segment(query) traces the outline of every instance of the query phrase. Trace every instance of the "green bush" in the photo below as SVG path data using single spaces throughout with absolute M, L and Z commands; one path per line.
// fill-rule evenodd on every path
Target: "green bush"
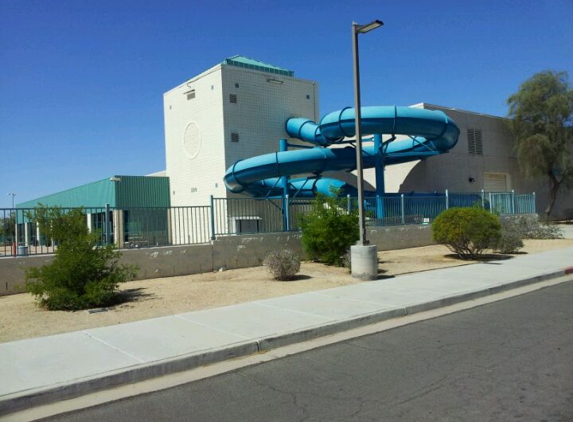
M 318 195 L 314 203 L 311 213 L 301 216 L 302 239 L 303 247 L 308 259 L 342 267 L 344 254 L 349 250 L 350 246 L 356 243 L 359 238 L 358 219 L 356 212 L 348 213 L 346 199 L 340 199 L 336 197 L 329 197 Z
M 273 251 L 268 254 L 263 262 L 263 264 L 267 269 L 270 274 L 275 280 L 284 281 L 292 280 L 300 270 L 301 263 L 298 255 L 292 250 L 287 249 L 285 250 Z
M 432 231 L 434 240 L 438 243 L 446 245 L 449 249 L 463 259 L 475 259 L 487 249 L 494 248 L 498 243 L 501 237 L 501 227 L 498 217 L 480 208 L 472 207 L 474 208 L 451 208 L 443 212 L 436 218 L 432 224 Z
M 29 268 L 26 272 L 26 291 L 35 296 L 39 305 L 50 310 L 76 310 L 110 305 L 116 300 L 119 284 L 135 277 L 137 266 L 120 265 L 118 261 L 121 255 L 113 245 L 98 246 L 101 236 L 96 233 L 90 233 L 86 224 L 86 216 L 82 210 L 76 209 L 64 213 L 60 208 L 38 207 L 32 218 L 38 223 L 42 232 L 49 238 L 53 239 L 58 246 L 53 261 L 45 266 Z

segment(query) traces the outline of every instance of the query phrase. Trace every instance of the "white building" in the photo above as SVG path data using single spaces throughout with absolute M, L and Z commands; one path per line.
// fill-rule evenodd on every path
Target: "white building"
M 166 173 L 170 180 L 172 206 L 207 205 L 211 195 L 220 199 L 231 196 L 227 191 L 223 182 L 224 172 L 238 160 L 279 150 L 279 140 L 286 137 L 285 123 L 289 117 L 306 117 L 315 121 L 319 119 L 318 102 L 318 86 L 316 82 L 295 78 L 292 71 L 263 63 L 240 56 L 234 56 L 164 94 L 165 137 L 166 147 Z

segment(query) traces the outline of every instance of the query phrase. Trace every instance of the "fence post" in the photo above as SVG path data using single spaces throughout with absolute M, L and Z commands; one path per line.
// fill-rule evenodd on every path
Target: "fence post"
M 289 194 L 285 195 L 284 208 L 284 231 L 289 232 L 290 230 L 290 207 Z
M 512 188 L 511 195 L 512 193 L 512 214 L 513 214 L 517 213 L 515 211 L 516 206 L 515 208 L 515 192 Z
M 347 194 L 347 214 L 350 215 L 351 213 L 351 198 L 350 194 Z
M 446 209 L 449 209 L 449 193 L 447 188 L 445 191 L 445 201 Z
M 536 195 L 534 191 L 533 194 L 533 213 L 536 213 Z
M 18 215 L 17 208 L 13 208 L 12 210 L 14 214 L 14 230 L 12 242 L 13 256 L 16 257 L 17 255 L 18 239 L 19 235 L 18 224 Z
M 109 203 L 106 203 L 105 206 L 105 243 L 107 246 L 110 242 L 110 220 L 109 215 L 110 211 L 110 207 Z
M 481 195 L 482 209 L 485 209 L 485 193 L 483 189 L 481 191 Z
M 210 224 L 211 240 L 215 240 L 216 239 L 215 232 L 215 219 L 214 202 L 214 198 L 212 194 L 210 197 Z
M 490 207 L 489 211 L 492 213 L 494 213 L 494 208 L 492 200 L 492 194 L 493 193 L 489 192 L 489 209 Z
M 402 225 L 405 225 L 405 215 L 404 198 L 404 194 L 401 194 L 401 221 Z

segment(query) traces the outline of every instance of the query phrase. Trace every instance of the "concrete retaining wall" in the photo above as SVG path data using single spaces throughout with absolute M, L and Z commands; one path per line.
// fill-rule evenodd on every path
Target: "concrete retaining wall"
M 122 262 L 128 264 L 137 264 L 140 268 L 137 279 L 145 279 L 193 274 L 216 271 L 222 268 L 229 269 L 252 267 L 261 265 L 266 255 L 273 250 L 288 248 L 303 256 L 300 233 L 270 233 L 266 234 L 220 237 L 210 244 L 134 249 L 123 250 Z M 430 245 L 432 243 L 430 226 L 402 226 L 400 227 L 378 227 L 369 230 L 367 237 L 371 244 L 376 244 L 379 251 Z M 24 270 L 30 267 L 43 265 L 52 261 L 50 255 L 0 259 L 0 295 L 19 293 L 24 282 Z
M 431 225 L 412 225 L 410 226 L 379 227 L 371 228 L 367 234 L 367 238 L 371 244 L 376 244 L 379 251 L 410 248 L 415 247 L 419 247 L 431 245 L 435 243 L 432 238 Z

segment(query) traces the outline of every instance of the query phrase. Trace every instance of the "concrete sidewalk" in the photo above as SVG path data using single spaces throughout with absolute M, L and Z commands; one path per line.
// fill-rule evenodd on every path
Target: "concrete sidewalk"
M 135 382 L 224 360 L 247 355 L 393 318 L 441 307 L 573 273 L 573 247 L 538 254 L 519 256 L 512 259 L 430 271 L 325 290 L 282 297 L 112 326 L 0 344 L 0 415 L 15 411 L 86 394 L 123 384 Z

